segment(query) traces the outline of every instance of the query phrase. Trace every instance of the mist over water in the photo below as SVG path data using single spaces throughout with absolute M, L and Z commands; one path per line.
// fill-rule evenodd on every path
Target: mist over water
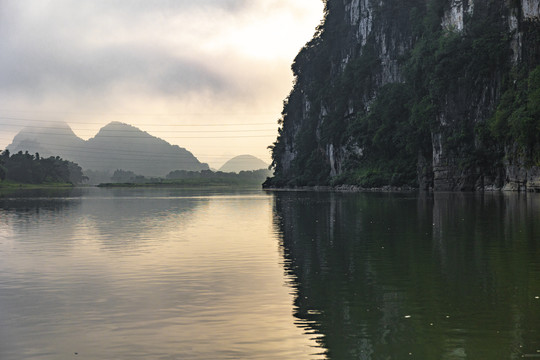
M 405 359 L 468 359 L 515 358 L 538 353 L 540 326 L 540 198 L 534 194 L 440 194 L 421 196 L 414 194 L 348 194 L 289 192 L 267 193 L 256 190 L 86 189 L 47 193 L 27 193 L 25 197 L 3 194 L 0 198 L 0 359 Z

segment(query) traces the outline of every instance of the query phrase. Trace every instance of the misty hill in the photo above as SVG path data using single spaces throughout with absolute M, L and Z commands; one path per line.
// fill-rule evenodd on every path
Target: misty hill
M 80 163 L 83 168 L 98 170 L 111 170 L 120 169 L 129 170 L 145 176 L 163 176 L 172 170 L 181 169 L 195 171 L 208 169 L 208 165 L 200 163 L 192 153 L 176 145 L 172 145 L 137 128 L 130 125 L 117 122 L 112 122 L 101 129 L 96 136 L 87 141 L 86 147 L 89 152 L 88 156 Z M 106 156 L 110 153 L 115 156 Z
M 82 153 L 85 145 L 85 141 L 77 136 L 66 123 L 53 123 L 42 126 L 37 126 L 27 127 L 21 130 L 14 138 L 11 144 L 6 147 L 14 154 L 19 151 L 25 152 L 27 150 L 32 154 L 38 153 L 42 156 L 46 157 L 51 156 L 59 156 L 65 159 L 69 159 L 77 157 Z
M 67 124 L 56 125 L 48 128 L 39 127 L 25 128 L 15 136 L 12 143 L 7 147 L 12 153 L 22 150 L 32 153 L 39 152 L 41 156 L 58 155 L 65 159 L 76 162 L 85 170 L 108 171 L 112 172 L 118 169 L 128 170 L 146 176 L 163 176 L 173 170 L 181 170 L 198 171 L 208 169 L 208 165 L 200 162 L 194 155 L 185 149 L 167 142 L 130 125 L 118 122 L 112 122 L 104 127 L 92 138 L 86 141 L 76 136 Z
M 262 160 L 254 156 L 250 155 L 241 155 L 233 158 L 228 161 L 220 167 L 219 171 L 224 172 L 231 172 L 250 171 L 262 169 L 267 169 L 269 165 Z

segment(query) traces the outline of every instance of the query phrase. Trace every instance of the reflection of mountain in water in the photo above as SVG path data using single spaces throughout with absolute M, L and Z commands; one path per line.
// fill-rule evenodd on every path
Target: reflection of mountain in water
M 158 189 L 153 190 L 145 189 L 138 190 L 134 189 L 106 189 L 101 197 L 89 197 L 82 203 L 81 212 L 85 217 L 88 228 L 94 230 L 104 247 L 112 250 L 136 246 L 140 246 L 149 241 L 155 241 L 156 235 L 167 237 L 166 232 L 172 229 L 177 231 L 187 224 L 194 213 L 199 207 L 208 205 L 208 199 L 193 198 L 180 193 L 174 195 L 174 190 Z M 173 240 L 170 236 L 167 240 Z
M 0 217 L 17 229 L 28 228 L 38 232 L 41 226 L 56 227 L 59 232 L 59 237 L 43 239 L 43 243 L 50 242 L 56 246 L 61 239 L 76 239 L 80 237 L 100 243 L 103 248 L 111 250 L 131 248 L 135 249 L 155 240 L 156 234 L 173 241 L 176 234 L 169 235 L 167 231 L 176 231 L 189 222 L 198 207 L 208 205 L 209 199 L 191 197 L 189 192 L 172 189 L 111 189 L 81 188 L 54 192 L 42 191 L 27 192 L 24 197 L 21 193 L 0 198 Z
M 277 193 L 275 205 L 275 224 L 282 237 L 286 269 L 294 280 L 296 315 L 304 326 L 321 335 L 320 342 L 330 359 L 465 359 L 513 358 L 536 352 L 540 318 L 539 304 L 534 304 L 534 295 L 540 295 L 540 249 L 539 244 L 540 224 L 536 220 L 540 214 L 540 198 L 533 195 L 528 197 L 489 195 L 437 194 L 433 197 L 418 198 L 413 195 L 363 194 Z

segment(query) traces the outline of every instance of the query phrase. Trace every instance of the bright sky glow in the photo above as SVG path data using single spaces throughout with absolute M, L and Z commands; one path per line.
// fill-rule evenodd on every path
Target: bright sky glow
M 300 49 L 312 36 L 322 17 L 323 5 L 319 0 L 204 0 L 197 1 L 171 0 L 96 0 L 85 2 L 74 0 L 2 0 L 0 6 L 0 145 L 3 149 L 23 126 L 41 124 L 45 121 L 66 121 L 80 137 L 89 138 L 110 121 L 126 122 L 191 151 L 202 161 L 218 167 L 231 157 L 242 154 L 251 154 L 269 162 L 268 145 L 275 141 L 277 125 L 283 102 L 292 87 L 291 63 Z

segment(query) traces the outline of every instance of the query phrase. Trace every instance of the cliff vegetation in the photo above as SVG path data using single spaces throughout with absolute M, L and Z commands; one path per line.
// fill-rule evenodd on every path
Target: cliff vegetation
M 269 187 L 351 184 L 365 187 L 408 186 L 437 190 L 540 189 L 540 15 L 540 3 L 536 0 L 489 1 L 485 0 L 326 0 L 325 17 L 312 39 L 298 54 L 292 66 L 295 77 L 294 87 L 284 103 L 278 139 L 270 146 L 275 176 L 264 184 Z

